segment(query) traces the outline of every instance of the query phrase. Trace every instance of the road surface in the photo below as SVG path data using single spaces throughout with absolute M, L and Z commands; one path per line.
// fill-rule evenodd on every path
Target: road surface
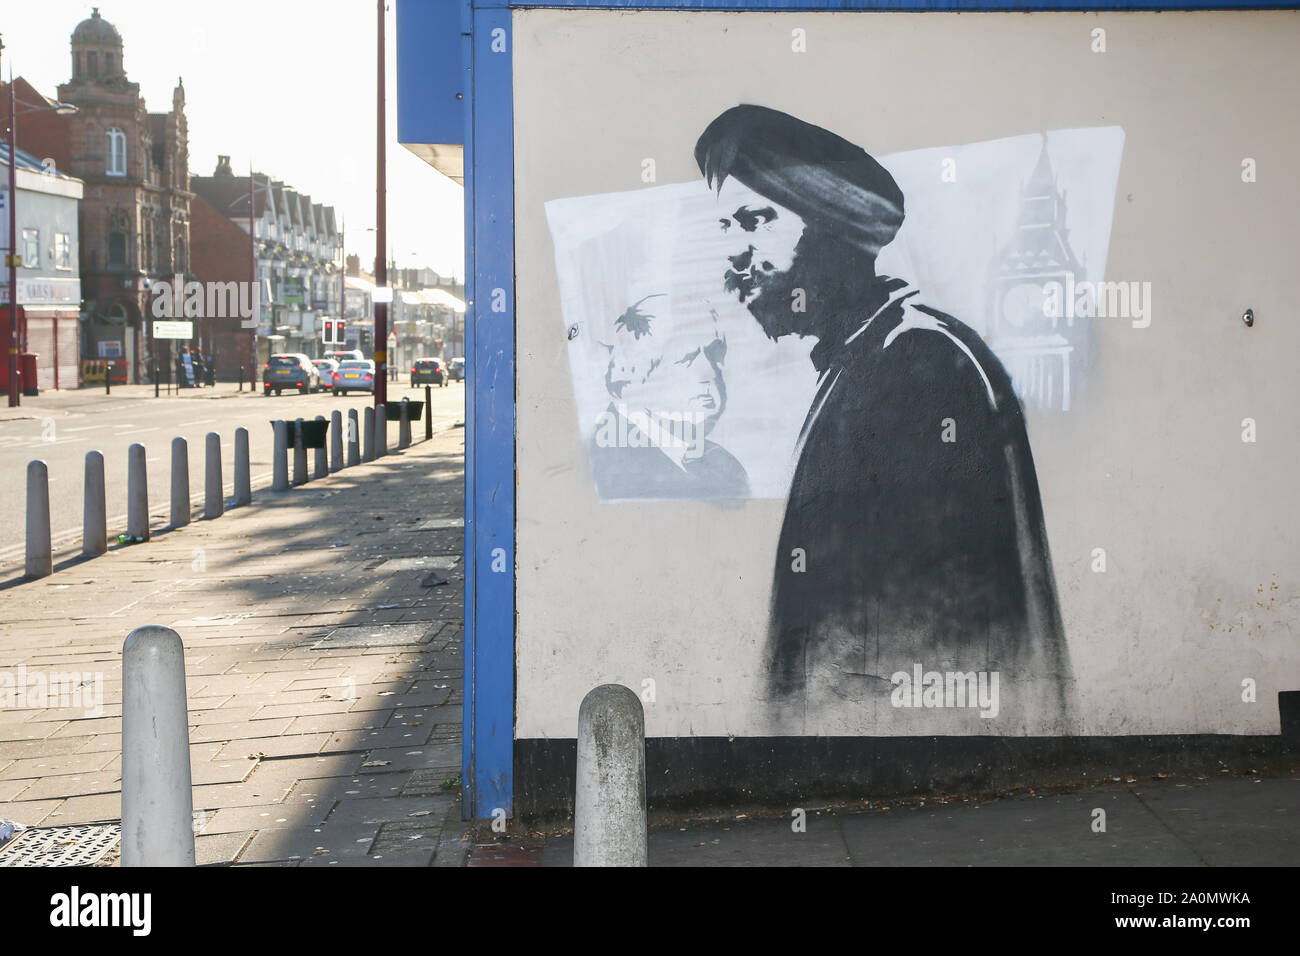
M 49 472 L 52 542 L 56 554 L 71 546 L 81 546 L 85 452 L 96 449 L 104 455 L 109 541 L 125 530 L 127 491 L 127 452 L 131 443 L 145 445 L 152 528 L 165 528 L 169 521 L 171 441 L 178 436 L 187 439 L 191 498 L 200 509 L 203 495 L 205 435 L 216 431 L 221 437 L 226 501 L 233 495 L 233 446 L 235 429 L 244 426 L 250 434 L 250 468 L 254 490 L 271 484 L 273 436 L 271 419 L 313 418 L 339 408 L 345 421 L 349 407 L 360 410 L 372 400 L 368 393 L 356 392 L 334 397 L 328 391 L 304 396 L 288 392 L 278 397 L 236 390 L 236 384 L 220 383 L 214 388 L 191 389 L 154 399 L 152 386 L 121 386 L 107 396 L 100 390 L 48 391 L 37 397 L 24 397 L 21 407 L 0 409 L 0 483 L 7 510 L 3 524 L 9 531 L 0 543 L 0 568 L 8 569 L 24 559 L 26 465 L 30 460 L 46 460 Z M 464 421 L 464 382 L 431 388 L 434 425 Z M 389 382 L 389 401 L 424 399 L 424 386 L 412 389 L 403 382 Z M 397 447 L 397 423 L 389 422 L 389 448 Z M 414 441 L 423 438 L 422 422 L 412 425 Z

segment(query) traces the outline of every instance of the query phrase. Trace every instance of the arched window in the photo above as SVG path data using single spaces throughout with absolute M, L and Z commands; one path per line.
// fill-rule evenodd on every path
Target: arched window
M 117 128 L 112 128 L 106 132 L 106 174 L 113 176 L 126 176 L 126 138 L 124 132 Z
M 109 233 L 108 256 L 108 268 L 123 268 L 127 266 L 126 251 L 126 235 L 120 231 L 114 231 Z

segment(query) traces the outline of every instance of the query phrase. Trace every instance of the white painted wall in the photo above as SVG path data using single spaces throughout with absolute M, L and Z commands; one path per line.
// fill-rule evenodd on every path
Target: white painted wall
M 535 11 L 514 14 L 518 383 L 518 737 L 572 737 L 582 696 L 597 683 L 655 681 L 656 701 L 645 708 L 650 736 L 869 732 L 848 712 L 819 725 L 795 725 L 758 702 L 758 676 L 782 500 L 599 503 L 587 465 L 546 202 L 700 180 L 691 150 L 710 119 L 739 102 L 772 106 L 839 133 L 877 157 L 1066 129 L 1119 126 L 1124 133 L 1105 277 L 1152 283 L 1152 322 L 1146 329 L 1118 320 L 1095 320 L 1075 402 L 1066 414 L 1030 408 L 1027 415 L 1076 685 L 1073 733 L 1277 733 L 1277 691 L 1300 688 L 1298 643 L 1300 406 L 1293 360 L 1300 345 L 1292 287 L 1299 192 L 1300 17 L 1292 13 L 1120 14 L 702 14 Z M 1090 570 L 1094 548 L 1107 551 L 1107 572 Z M 1257 162 L 1258 182 L 1242 183 L 1242 161 Z M 1258 441 L 1242 442 L 1242 420 L 1256 420 Z M 1257 703 L 1242 702 L 1244 679 L 1257 681 Z M 793 30 L 806 30 L 806 52 L 791 51 Z M 641 182 L 646 158 L 655 159 L 657 183 Z M 982 222 L 972 222 L 968 241 L 988 242 Z M 1106 30 L 1106 53 L 1092 52 L 1097 28 Z M 1249 306 L 1258 318 L 1251 330 L 1238 317 Z M 909 194 L 908 218 L 925 216 Z

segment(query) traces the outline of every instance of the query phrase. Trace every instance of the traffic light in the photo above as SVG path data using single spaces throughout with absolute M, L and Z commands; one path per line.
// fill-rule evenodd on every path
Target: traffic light
M 325 345 L 332 345 L 335 341 L 335 322 L 332 320 L 327 320 L 323 323 L 322 334 L 322 343 Z
M 346 345 L 345 326 L 346 323 L 342 320 L 335 321 L 335 345 Z

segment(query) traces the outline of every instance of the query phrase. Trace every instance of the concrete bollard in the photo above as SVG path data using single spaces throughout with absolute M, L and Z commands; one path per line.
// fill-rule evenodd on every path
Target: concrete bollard
M 191 514 L 187 441 L 182 437 L 174 437 L 171 447 L 170 524 L 174 529 L 190 524 Z
M 411 443 L 411 427 L 409 413 L 409 400 L 404 397 L 401 402 L 399 421 L 399 436 L 398 449 L 405 449 L 409 447 Z
M 329 473 L 335 473 L 341 470 L 343 466 L 343 452 L 342 415 L 338 409 L 332 411 L 329 424 L 330 442 Z
M 373 461 L 375 457 L 375 409 L 371 406 L 365 406 L 363 411 L 364 431 L 364 439 L 362 455 L 362 462 L 368 462 Z
M 224 511 L 223 483 L 220 434 L 210 431 L 206 436 L 205 473 L 205 503 L 204 520 L 212 520 L 220 517 Z
M 84 480 L 83 536 L 82 555 L 95 556 L 105 553 L 107 549 L 107 534 L 104 462 L 102 454 L 98 451 L 88 451 L 85 457 Z
M 288 422 L 284 420 L 277 420 L 272 423 L 274 432 L 273 467 L 273 480 L 272 491 L 278 492 L 287 491 L 290 487 L 289 483 L 287 458 L 288 452 L 289 426 Z
M 323 446 L 314 450 L 314 457 L 312 479 L 318 479 L 323 478 L 327 476 L 329 472 L 327 457 L 327 449 Z M 315 418 L 316 421 L 325 421 L 324 416 L 318 414 Z
M 47 462 L 34 459 L 27 467 L 26 506 L 26 559 L 25 572 L 27 578 L 39 578 L 52 575 L 52 555 Z
M 121 866 L 195 866 L 192 792 L 183 643 L 175 630 L 160 626 L 142 626 L 130 632 L 123 646 L 122 780 L 121 787 L 122 851 Z
M 630 688 L 615 684 L 603 684 L 590 691 L 581 703 L 578 725 L 575 804 L 574 866 L 647 866 L 647 828 L 645 770 L 644 714 L 640 699 Z
M 304 484 L 308 481 L 307 466 L 307 459 L 302 430 L 302 418 L 297 418 L 294 423 L 293 428 L 294 458 L 293 469 L 293 486 Z
M 133 443 L 128 450 L 128 506 L 127 535 L 145 541 L 149 540 L 150 535 L 149 520 L 149 504 L 145 447 L 139 443 Z
M 235 430 L 234 457 L 234 505 L 238 507 L 250 504 L 252 499 L 251 488 L 249 434 L 246 428 L 240 427 Z
M 353 467 L 360 463 L 360 430 L 357 409 L 352 407 L 348 412 L 346 463 L 346 467 Z
M 386 405 L 381 404 L 374 408 L 375 422 L 375 438 L 374 455 L 376 459 L 388 454 L 387 433 L 387 420 Z

